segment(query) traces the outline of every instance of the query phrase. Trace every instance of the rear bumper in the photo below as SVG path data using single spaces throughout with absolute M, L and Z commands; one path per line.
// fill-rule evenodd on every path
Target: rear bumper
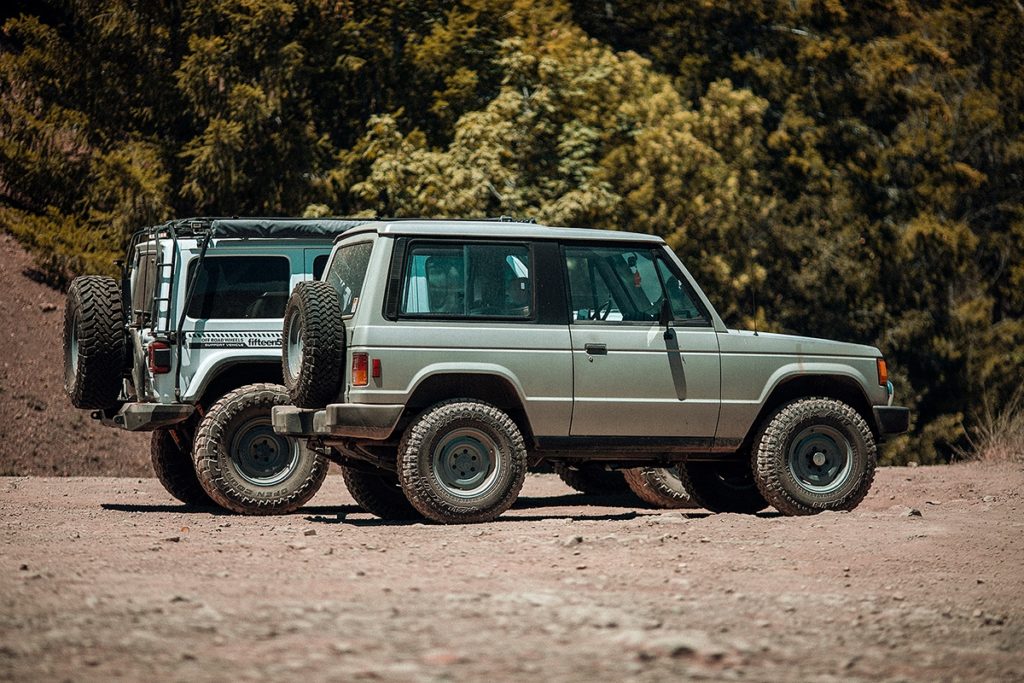
M 189 418 L 195 411 L 195 407 L 189 404 L 127 403 L 117 410 L 100 410 L 92 412 L 92 417 L 101 421 L 104 425 L 130 431 L 149 431 L 179 423 Z
M 323 409 L 303 409 L 292 406 L 275 406 L 272 411 L 272 421 L 274 430 L 278 433 L 295 437 L 340 437 L 384 440 L 391 436 L 402 414 L 404 406 L 400 404 L 332 404 Z
M 873 410 L 879 433 L 882 438 L 892 435 L 900 434 L 909 431 L 910 408 L 894 406 L 874 406 Z

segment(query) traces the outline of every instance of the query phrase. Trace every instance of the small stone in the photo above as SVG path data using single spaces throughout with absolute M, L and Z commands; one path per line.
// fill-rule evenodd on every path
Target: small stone
M 52 303 L 39 303 L 39 309 L 43 312 L 52 312 L 57 310 L 57 306 Z
M 987 495 L 982 498 L 983 502 L 990 503 L 995 501 L 997 499 L 993 496 L 991 495 Z
M 892 597 L 894 601 L 903 601 L 905 600 L 905 596 L 901 593 L 895 593 Z
M 919 467 L 919 463 L 916 461 L 909 461 L 907 464 L 908 467 L 913 468 Z
M 976 578 L 976 583 L 980 585 L 985 583 L 985 580 L 979 577 L 980 578 Z
M 569 538 L 562 542 L 562 545 L 566 547 L 571 547 L 571 546 L 583 543 L 584 540 L 582 536 L 577 535 Z
M 181 537 L 179 536 L 170 536 L 172 537 L 168 537 L 161 539 L 165 542 L 172 542 L 176 543 L 181 541 Z
M 304 537 L 305 536 L 313 536 L 317 535 L 317 531 L 314 529 L 308 529 L 303 532 Z
M 19 570 L 22 571 L 26 571 L 29 569 L 29 565 L 24 563 L 20 565 Z
M 911 507 L 907 507 L 901 512 L 901 516 L 906 517 L 922 517 L 922 513 L 919 509 Z

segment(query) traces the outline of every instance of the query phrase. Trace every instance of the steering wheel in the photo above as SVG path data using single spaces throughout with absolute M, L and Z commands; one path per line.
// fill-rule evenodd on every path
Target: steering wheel
M 612 309 L 612 299 L 610 298 L 594 311 L 593 319 L 602 321 L 607 319 Z

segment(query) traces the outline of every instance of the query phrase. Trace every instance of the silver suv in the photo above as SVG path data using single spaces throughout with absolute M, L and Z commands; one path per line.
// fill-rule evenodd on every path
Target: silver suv
M 93 410 L 93 417 L 110 426 L 133 431 L 152 431 L 151 458 L 155 473 L 168 492 L 185 503 L 195 505 L 215 503 L 236 512 L 251 514 L 283 513 L 297 508 L 317 492 L 327 471 L 327 460 L 297 440 L 275 434 L 270 425 L 270 407 L 289 402 L 281 380 L 280 355 L 282 318 L 291 288 L 322 273 L 335 238 L 360 222 L 325 219 L 219 219 L 193 218 L 174 221 L 138 231 L 130 242 L 120 281 L 95 275 L 78 278 L 69 287 L 64 327 L 65 389 L 74 406 Z
M 826 340 L 727 329 L 700 287 L 660 237 L 633 233 L 548 227 L 514 221 L 374 221 L 350 230 L 336 243 L 322 281 L 300 283 L 289 299 L 284 322 L 283 374 L 293 405 L 273 408 L 274 430 L 325 448 L 342 465 L 351 493 L 365 508 L 384 517 L 421 515 L 442 523 L 492 521 L 514 502 L 528 467 L 547 461 L 560 466 L 591 464 L 627 470 L 627 481 L 658 487 L 670 467 L 694 502 L 712 511 L 755 512 L 771 505 L 786 515 L 855 508 L 871 487 L 879 440 L 908 428 L 909 410 L 891 405 L 893 392 L 881 354 L 873 347 Z

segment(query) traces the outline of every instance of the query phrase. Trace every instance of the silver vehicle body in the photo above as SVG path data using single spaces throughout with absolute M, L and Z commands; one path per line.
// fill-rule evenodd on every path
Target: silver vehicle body
M 373 245 L 356 311 L 346 318 L 346 368 L 352 368 L 353 354 L 365 354 L 381 368 L 366 386 L 354 386 L 349 371 L 335 402 L 320 410 L 275 407 L 274 426 L 278 432 L 346 445 L 395 443 L 405 423 L 430 402 L 468 393 L 500 404 L 520 421 L 540 457 L 669 462 L 690 457 L 718 457 L 737 452 L 768 408 L 789 393 L 818 387 L 822 393 L 837 393 L 864 413 L 879 438 L 898 429 L 901 419 L 872 413 L 891 404 L 891 385 L 879 384 L 877 348 L 843 342 L 727 329 L 698 284 L 660 237 L 632 233 L 545 227 L 531 224 L 459 221 L 396 221 L 367 223 L 340 238 L 325 273 L 330 273 L 341 249 L 364 241 Z M 419 319 L 394 313 L 398 288 L 411 289 L 410 276 L 401 274 L 402 250 L 433 241 L 530 245 L 535 310 L 530 320 Z M 576 319 L 566 298 L 569 287 L 564 257 L 573 246 L 614 246 L 660 253 L 702 314 L 699 320 L 630 322 Z

